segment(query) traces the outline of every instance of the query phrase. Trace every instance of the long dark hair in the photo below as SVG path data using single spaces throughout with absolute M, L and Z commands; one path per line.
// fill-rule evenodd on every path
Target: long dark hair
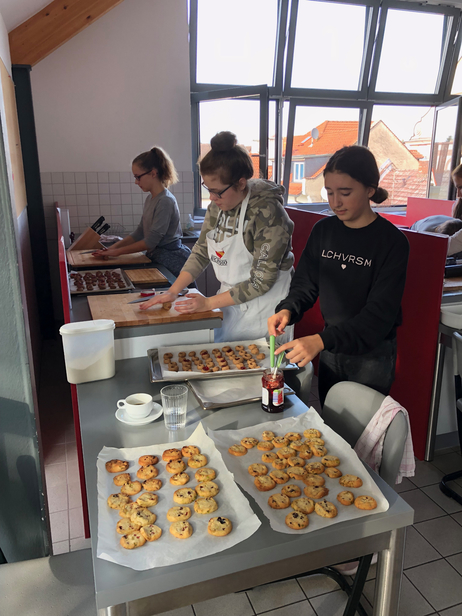
M 344 173 L 348 175 L 365 186 L 374 188 L 375 192 L 371 198 L 372 202 L 379 204 L 385 201 L 388 197 L 388 192 L 384 189 L 378 186 L 380 175 L 375 157 L 369 149 L 363 146 L 347 146 L 334 153 L 328 161 L 323 172 L 324 177 L 329 173 L 335 172 Z
M 155 146 L 150 150 L 140 154 L 131 162 L 148 172 L 154 169 L 157 171 L 159 180 L 166 188 L 178 181 L 178 175 L 173 162 L 169 155 L 162 148 Z
M 459 198 L 453 208 L 452 214 L 453 218 L 462 219 L 462 199 Z M 456 178 L 462 178 L 462 164 L 460 164 L 452 171 L 451 175 L 454 182 Z
M 199 161 L 199 168 L 201 175 L 210 175 L 217 174 L 223 184 L 233 185 L 238 183 L 241 178 L 249 179 L 253 176 L 254 172 L 251 158 L 246 149 L 237 143 L 237 139 L 235 134 L 229 131 L 223 131 L 216 134 L 211 140 L 211 150 Z

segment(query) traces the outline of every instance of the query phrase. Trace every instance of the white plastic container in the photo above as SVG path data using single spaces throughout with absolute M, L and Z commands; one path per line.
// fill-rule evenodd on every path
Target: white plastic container
M 447 326 L 457 330 L 462 330 L 462 302 L 457 304 L 444 304 L 441 306 L 440 319 L 441 323 Z
M 113 320 L 102 319 L 98 320 L 71 323 L 63 325 L 59 330 L 62 336 L 68 382 L 74 384 L 106 379 L 113 377 L 115 373 L 114 338 L 114 332 L 115 324 Z

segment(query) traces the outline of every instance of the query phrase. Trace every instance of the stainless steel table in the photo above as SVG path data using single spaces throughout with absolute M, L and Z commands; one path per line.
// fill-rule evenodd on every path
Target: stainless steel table
M 132 392 L 150 392 L 156 400 L 160 399 L 160 385 L 149 383 L 147 358 L 116 361 L 116 375 L 112 379 L 77 385 L 92 543 L 93 561 L 98 616 L 149 616 L 186 605 L 307 572 L 325 566 L 375 552 L 379 555 L 373 614 L 377 616 L 395 616 L 398 612 L 405 534 L 405 528 L 413 523 L 413 510 L 384 482 L 375 474 L 374 478 L 391 505 L 387 512 L 332 525 L 324 530 L 297 536 L 274 532 L 254 500 L 246 494 L 251 505 L 263 524 L 253 536 L 232 548 L 214 555 L 177 565 L 138 572 L 97 558 L 97 485 L 96 458 L 103 446 L 130 447 L 169 442 L 169 433 L 165 430 L 162 418 L 146 426 L 132 427 L 118 422 L 115 417 L 116 402 Z M 187 427 L 170 438 L 171 442 L 188 438 L 199 420 L 212 429 L 237 429 L 269 420 L 271 416 L 263 412 L 258 403 L 216 411 L 203 411 L 190 393 Z M 306 411 L 305 405 L 293 395 L 289 397 L 283 416 L 297 415 Z

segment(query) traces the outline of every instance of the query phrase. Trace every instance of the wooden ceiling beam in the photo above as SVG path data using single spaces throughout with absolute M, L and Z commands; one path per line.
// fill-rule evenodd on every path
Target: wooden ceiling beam
M 124 0 L 53 0 L 50 4 L 10 32 L 9 37 L 11 59 L 13 64 L 24 64 L 33 66 L 42 60 L 85 28 Z

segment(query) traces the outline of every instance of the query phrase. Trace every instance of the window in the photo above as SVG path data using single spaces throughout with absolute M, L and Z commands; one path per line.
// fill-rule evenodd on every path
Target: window
M 304 177 L 304 163 L 302 162 L 294 162 L 293 165 L 293 180 L 296 181 L 301 181 Z

